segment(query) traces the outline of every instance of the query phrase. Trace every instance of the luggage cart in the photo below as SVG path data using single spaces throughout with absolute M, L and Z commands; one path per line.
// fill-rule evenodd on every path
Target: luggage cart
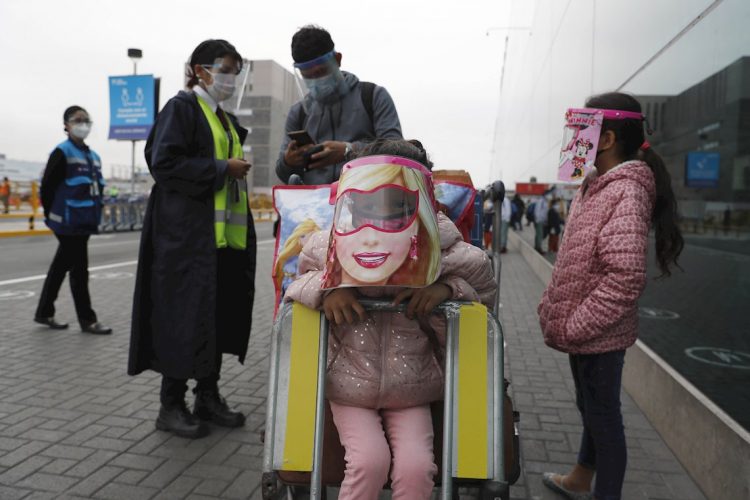
M 520 477 L 518 417 L 506 392 L 508 383 L 504 378 L 504 346 L 500 314 L 500 295 L 498 291 L 492 313 L 480 304 L 449 302 L 440 305 L 436 311 L 446 317 L 445 399 L 432 405 L 435 430 L 435 454 L 440 473 L 435 482 L 441 488 L 440 499 L 459 498 L 454 485 L 479 487 L 479 499 L 508 499 L 510 486 Z M 264 446 L 262 493 L 263 499 L 300 498 L 325 498 L 325 485 L 338 485 L 342 479 L 344 468 L 343 450 L 325 398 L 325 376 L 329 325 L 324 315 L 299 304 L 286 303 L 279 312 L 272 333 Z M 494 204 L 492 263 L 499 292 L 501 264 L 499 245 L 502 203 L 505 193 L 503 182 L 497 181 L 489 187 L 489 195 Z M 389 302 L 361 300 L 362 305 L 370 312 L 403 312 L 406 305 L 394 306 Z
M 437 307 L 438 313 L 445 315 L 447 327 L 446 342 L 444 410 L 442 436 L 442 470 L 439 481 L 442 500 L 454 498 L 453 480 L 481 486 L 480 499 L 508 499 L 509 487 L 506 477 L 504 449 L 504 424 L 508 423 L 504 411 L 503 346 L 502 329 L 498 319 L 479 303 L 446 302 Z M 286 303 L 282 309 L 274 326 L 272 337 L 263 464 L 262 493 L 264 499 L 286 498 L 294 498 L 294 494 L 283 491 L 288 484 L 304 484 L 304 477 L 298 473 L 310 473 L 310 499 L 321 499 L 324 495 L 323 467 L 325 407 L 325 378 L 329 323 L 323 314 L 296 303 Z M 362 305 L 370 312 L 404 312 L 405 305 L 394 306 L 389 302 L 362 300 Z

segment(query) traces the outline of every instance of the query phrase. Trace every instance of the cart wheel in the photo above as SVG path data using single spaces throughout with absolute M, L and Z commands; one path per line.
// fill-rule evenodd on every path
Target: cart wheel
M 485 482 L 482 486 L 480 497 L 483 500 L 509 500 L 509 494 L 510 492 L 508 482 L 490 481 Z
M 287 486 L 287 500 L 310 500 L 310 490 L 308 487 L 294 486 Z
M 309 500 L 311 496 L 310 487 L 306 486 L 288 486 L 286 492 L 287 490 L 287 500 Z M 321 496 L 322 500 L 327 500 L 327 488 L 323 487 L 321 491 Z
M 276 472 L 263 472 L 261 481 L 262 495 L 263 500 L 274 500 L 278 499 L 279 491 L 279 484 Z

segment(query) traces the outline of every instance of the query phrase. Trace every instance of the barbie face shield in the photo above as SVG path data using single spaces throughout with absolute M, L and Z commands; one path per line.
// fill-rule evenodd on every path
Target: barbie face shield
M 587 108 L 572 108 L 567 110 L 565 117 L 565 126 L 563 134 L 562 146 L 558 169 L 558 179 L 564 181 L 581 181 L 594 167 L 599 139 L 601 134 L 602 124 L 605 119 L 610 120 L 632 119 L 643 120 L 644 116 L 640 113 L 618 110 Z
M 327 256 L 324 288 L 354 286 L 400 286 L 419 287 L 428 285 L 436 279 L 439 271 L 440 249 L 433 189 L 429 171 L 419 163 L 409 159 L 392 156 L 375 156 L 357 159 L 345 165 L 335 195 L 335 209 Z

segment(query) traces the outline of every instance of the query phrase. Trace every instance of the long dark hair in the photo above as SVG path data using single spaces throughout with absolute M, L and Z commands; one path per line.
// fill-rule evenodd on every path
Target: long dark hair
M 663 160 L 649 145 L 643 148 L 645 141 L 643 120 L 635 119 L 605 120 L 602 127 L 602 132 L 609 130 L 614 132 L 619 153 L 627 160 L 640 159 L 647 163 L 655 177 L 656 199 L 652 215 L 652 222 L 655 232 L 656 246 L 656 260 L 662 273 L 659 278 L 671 276 L 670 266 L 673 265 L 681 269 L 677 262 L 678 258 L 684 247 L 684 242 L 678 224 L 679 219 L 676 200 L 671 184 L 671 178 Z M 642 113 L 641 105 L 635 98 L 627 94 L 613 92 L 590 97 L 586 102 L 586 108 L 613 109 Z

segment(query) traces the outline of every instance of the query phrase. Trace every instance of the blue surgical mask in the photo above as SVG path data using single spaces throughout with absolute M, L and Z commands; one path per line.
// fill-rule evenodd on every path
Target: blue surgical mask
M 304 79 L 306 85 L 312 97 L 317 101 L 324 103 L 336 101 L 341 94 L 345 93 L 346 85 L 341 71 L 337 69 L 330 74 L 319 78 L 311 79 Z

